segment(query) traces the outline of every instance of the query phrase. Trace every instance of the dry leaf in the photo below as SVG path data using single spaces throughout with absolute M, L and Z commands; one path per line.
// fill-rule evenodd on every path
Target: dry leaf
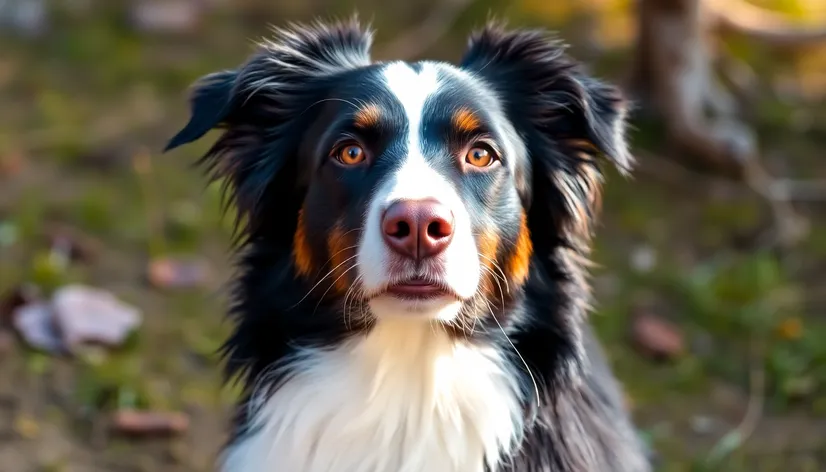
M 143 411 L 128 409 L 114 412 L 112 419 L 112 427 L 115 432 L 126 435 L 145 436 L 179 434 L 183 434 L 188 430 L 189 424 L 189 418 L 186 414 L 178 412 L 163 412 Z
M 148 269 L 148 278 L 151 284 L 159 288 L 170 289 L 180 289 L 198 287 L 204 286 L 209 282 L 211 275 L 208 265 L 203 261 L 194 259 L 189 260 L 170 258 L 161 258 L 150 261 Z
M 122 344 L 126 338 L 141 322 L 141 312 L 136 308 L 122 302 L 109 292 L 100 289 L 79 285 L 70 285 L 56 291 L 52 302 L 56 324 L 65 344 L 70 350 L 82 344 L 93 343 L 114 346 Z
M 9 178 L 17 176 L 23 169 L 25 162 L 22 154 L 18 151 L 12 151 L 4 154 L 0 154 L 0 178 Z
M 785 340 L 794 340 L 799 339 L 802 334 L 803 328 L 801 320 L 795 317 L 784 319 L 777 328 L 777 332 L 780 337 Z
M 644 313 L 636 316 L 633 321 L 632 330 L 632 338 L 636 347 L 642 352 L 647 355 L 654 358 L 672 358 L 681 354 L 684 350 L 684 342 L 682 334 L 678 327 L 655 315 Z
M 33 439 L 37 437 L 40 431 L 40 425 L 32 418 L 25 415 L 19 415 L 14 422 L 14 429 L 17 434 L 26 439 Z

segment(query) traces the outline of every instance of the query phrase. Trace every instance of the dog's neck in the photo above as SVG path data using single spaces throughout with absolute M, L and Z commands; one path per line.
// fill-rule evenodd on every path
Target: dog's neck
M 250 435 L 227 450 L 223 471 L 264 471 L 277 465 L 279 469 L 310 472 L 355 471 L 361 470 L 418 472 L 424 470 L 483 472 L 486 463 L 493 465 L 517 444 L 522 430 L 522 412 L 515 375 L 508 370 L 513 368 L 495 348 L 454 339 L 434 323 L 401 318 L 378 321 L 368 334 L 352 338 L 334 349 L 302 349 L 283 365 L 283 382 L 276 389 L 253 397 Z

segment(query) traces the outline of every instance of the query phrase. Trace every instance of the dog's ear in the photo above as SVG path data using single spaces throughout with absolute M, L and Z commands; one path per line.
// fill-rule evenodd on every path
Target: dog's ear
M 497 91 L 514 118 L 529 120 L 531 125 L 546 136 L 561 139 L 574 139 L 587 140 L 594 149 L 617 165 L 621 171 L 629 171 L 633 163 L 624 138 L 625 121 L 629 105 L 618 88 L 588 76 L 581 68 L 580 64 L 565 54 L 565 45 L 542 30 L 519 30 L 509 31 L 496 24 L 490 24 L 470 38 L 468 49 L 462 61 L 463 68 L 485 79 Z
M 207 166 L 216 180 L 221 179 L 227 185 L 227 204 L 237 208 L 238 223 L 245 222 L 237 235 L 260 236 L 260 230 L 286 235 L 298 212 L 299 187 L 302 183 L 297 171 L 297 159 L 301 138 L 315 116 L 312 106 L 325 97 L 333 76 L 370 64 L 369 52 L 373 34 L 353 19 L 341 22 L 295 25 L 275 30 L 272 38 L 264 41 L 248 61 L 236 70 L 213 73 L 196 82 L 191 98 L 191 116 L 188 124 L 171 139 L 165 149 L 169 150 L 198 139 L 215 127 L 225 131 L 200 162 Z M 265 211 L 268 218 L 259 217 Z
M 502 102 L 509 119 L 523 136 L 529 155 L 529 176 L 520 191 L 530 208 L 529 224 L 536 246 L 544 246 L 564 244 L 586 251 L 593 223 L 599 210 L 601 183 L 600 160 L 610 161 L 624 174 L 634 165 L 624 137 L 628 104 L 618 88 L 591 77 L 581 69 L 580 64 L 565 54 L 565 46 L 545 32 L 537 30 L 507 30 L 493 23 L 473 35 L 461 65 L 467 71 L 483 80 L 492 87 Z
M 234 86 L 239 72 L 235 70 L 230 70 L 209 74 L 199 79 L 194 86 L 190 99 L 190 121 L 167 144 L 164 151 L 168 151 L 185 144 L 195 141 L 224 121 L 233 105 Z

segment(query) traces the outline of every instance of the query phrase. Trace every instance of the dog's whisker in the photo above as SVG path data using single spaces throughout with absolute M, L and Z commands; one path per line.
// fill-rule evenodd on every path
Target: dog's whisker
M 357 255 L 352 255 L 333 268 L 323 277 L 314 285 L 313 285 L 307 293 L 294 305 L 290 308 L 293 308 L 303 302 L 312 292 L 316 288 L 322 283 L 323 283 L 325 279 L 334 273 L 336 269 L 353 259 L 357 257 Z
M 335 253 L 331 255 L 328 259 L 321 267 L 318 271 L 317 270 L 316 277 L 323 269 L 323 268 L 333 261 L 334 258 L 339 254 L 348 250 L 356 249 L 358 247 L 358 243 L 341 249 Z
M 488 303 L 488 309 L 493 319 L 496 323 L 503 335 L 523 364 L 533 384 L 535 392 L 536 407 L 539 408 L 540 395 L 538 385 L 532 371 L 524 358 L 510 338 L 496 316 L 492 308 Z
M 359 266 L 357 262 L 356 262 L 342 272 L 336 279 L 332 281 L 327 289 L 321 296 L 313 312 L 314 315 L 324 298 L 340 279 L 346 275 L 349 271 Z
M 486 267 L 482 266 L 483 269 L 492 275 L 493 275 L 499 290 L 499 299 L 501 300 L 502 304 L 502 308 L 504 311 L 505 307 L 505 295 L 499 282 L 498 277 L 496 277 L 494 272 L 490 269 Z
M 477 252 L 480 258 L 482 258 L 486 260 L 492 264 L 494 268 L 498 271 L 501 277 L 501 280 L 505 283 L 506 289 L 509 294 L 510 290 L 509 286 L 507 278 L 503 270 L 499 265 L 496 260 L 492 259 L 485 255 Z
M 360 302 L 361 292 L 359 286 L 362 276 L 358 274 L 353 283 L 348 289 L 345 295 L 343 306 L 343 313 L 346 326 L 348 330 L 352 329 L 352 312 L 355 308 L 355 304 Z

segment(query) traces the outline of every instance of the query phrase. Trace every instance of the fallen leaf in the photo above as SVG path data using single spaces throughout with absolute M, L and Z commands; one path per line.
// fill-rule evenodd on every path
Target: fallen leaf
M 180 289 L 197 287 L 206 285 L 209 281 L 211 274 L 208 265 L 203 261 L 193 259 L 189 260 L 170 258 L 161 258 L 150 261 L 148 269 L 148 278 L 151 284 L 159 288 L 170 289 Z
M 636 347 L 643 353 L 653 358 L 662 359 L 674 358 L 684 352 L 684 342 L 682 334 L 678 327 L 655 315 L 648 313 L 643 313 L 634 317 L 632 324 L 632 338 Z
M 40 425 L 32 418 L 25 415 L 20 415 L 15 418 L 14 425 L 14 431 L 24 439 L 33 439 L 37 437 L 40 431 Z
M 141 322 L 141 314 L 138 309 L 119 300 L 112 294 L 103 290 L 81 285 L 70 285 L 61 288 L 55 292 L 52 302 L 56 325 L 66 346 L 71 350 L 83 344 L 92 343 L 114 346 L 122 344 L 126 338 Z
M 12 315 L 14 327 L 21 336 L 31 347 L 52 353 L 56 353 L 63 350 L 63 343 L 54 323 L 53 313 L 50 305 L 46 302 L 39 301 L 30 303 L 22 305 L 15 309 Z
M 777 331 L 778 335 L 781 339 L 788 340 L 794 340 L 799 339 L 802 334 L 803 327 L 800 318 L 794 317 L 784 319 L 778 326 Z
M 189 418 L 185 413 L 175 412 L 143 411 L 131 409 L 123 409 L 115 412 L 112 417 L 112 428 L 115 432 L 126 435 L 137 436 L 176 435 L 185 433 L 189 427 Z
M 17 151 L 13 151 L 8 153 L 0 154 L 0 178 L 9 178 L 18 175 L 24 168 L 24 161 L 22 153 Z

